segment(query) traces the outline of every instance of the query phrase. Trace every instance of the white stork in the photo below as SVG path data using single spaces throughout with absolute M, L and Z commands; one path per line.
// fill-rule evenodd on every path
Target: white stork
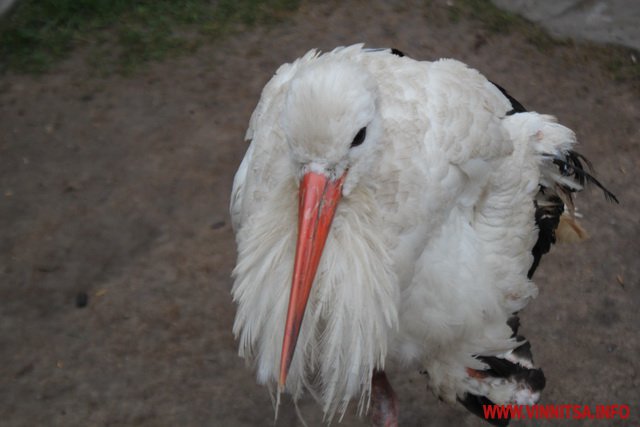
M 555 229 L 560 221 L 581 234 L 573 219 L 572 192 L 580 190 L 585 180 L 598 182 L 583 169 L 584 158 L 571 150 L 576 136 L 550 116 L 527 111 L 503 90 L 476 71 L 455 60 L 415 61 L 392 49 L 368 49 L 355 45 L 323 54 L 313 50 L 291 64 L 282 65 L 264 89 L 245 136 L 252 142 L 235 176 L 230 207 L 238 249 L 232 294 L 238 306 L 234 327 L 240 355 L 255 366 L 258 382 L 290 393 L 296 400 L 307 390 L 321 404 L 327 420 L 343 412 L 353 398 L 364 412 L 371 404 L 376 425 L 397 425 L 396 399 L 383 371 L 388 360 L 398 360 L 426 374 L 431 388 L 443 401 L 460 402 L 479 415 L 483 403 L 535 403 L 544 384 L 543 372 L 533 366 L 528 344 L 517 332 L 517 314 L 538 292 L 530 278 L 539 260 L 555 240 Z

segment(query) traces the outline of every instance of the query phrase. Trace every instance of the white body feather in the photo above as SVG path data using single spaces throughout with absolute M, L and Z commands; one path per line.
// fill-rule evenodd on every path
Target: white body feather
M 387 51 L 366 51 L 358 44 L 319 56 L 314 50 L 291 64 L 284 64 L 264 89 L 246 135 L 252 142 L 235 178 L 231 206 L 239 253 L 234 275 L 233 296 L 239 307 L 233 330 L 239 340 L 239 354 L 256 365 L 259 383 L 276 384 L 295 251 L 298 177 L 293 171 L 282 118 L 288 90 L 301 72 L 317 62 L 356 63 L 375 82 L 381 127 L 367 177 L 351 188 L 345 183 L 344 198 L 339 204 L 314 283 L 286 385 L 296 399 L 307 389 L 322 403 L 326 416 L 343 411 L 351 398 L 363 405 L 368 402 L 372 370 L 383 368 L 388 357 L 401 360 L 429 373 L 430 385 L 442 398 L 451 401 L 467 392 L 490 396 L 497 403 L 506 403 L 507 395 L 467 376 L 466 367 L 480 369 L 485 366 L 472 356 L 507 354 L 516 346 L 506 320 L 537 295 L 537 288 L 525 275 L 532 262 L 531 250 L 536 240 L 533 199 L 541 181 L 561 179 L 545 165 L 551 161 L 545 155 L 568 150 L 575 141 L 573 133 L 550 117 L 528 112 L 506 116 L 512 106 L 499 90 L 476 71 L 455 60 L 421 62 L 392 55 Z M 324 112 L 314 112 L 320 120 Z

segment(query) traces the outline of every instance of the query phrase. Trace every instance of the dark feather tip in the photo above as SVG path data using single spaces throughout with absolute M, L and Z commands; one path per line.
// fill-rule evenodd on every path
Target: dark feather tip
M 592 175 L 593 167 L 590 161 L 581 154 L 572 150 L 570 150 L 566 153 L 564 158 L 560 157 L 553 157 L 553 163 L 557 165 L 562 175 L 572 177 L 583 187 L 585 183 L 597 186 L 602 190 L 607 201 L 612 202 L 619 203 L 619 201 L 615 195 L 610 191 L 597 179 Z
M 490 81 L 509 101 L 511 105 L 512 109 L 506 113 L 507 116 L 512 115 L 518 113 L 527 112 L 526 108 L 516 99 L 508 93 L 506 89 L 494 82 Z

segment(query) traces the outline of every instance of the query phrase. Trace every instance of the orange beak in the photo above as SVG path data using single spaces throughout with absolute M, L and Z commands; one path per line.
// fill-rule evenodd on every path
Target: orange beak
M 279 386 L 282 390 L 285 385 L 289 368 L 292 360 L 310 292 L 337 205 L 341 197 L 342 186 L 346 175 L 346 171 L 341 177 L 334 181 L 322 174 L 307 172 L 302 178 L 299 193 L 298 235 L 292 281 L 281 355 Z

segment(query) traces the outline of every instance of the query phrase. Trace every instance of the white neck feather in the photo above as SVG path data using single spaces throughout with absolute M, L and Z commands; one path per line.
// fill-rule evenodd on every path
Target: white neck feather
M 390 329 L 397 329 L 397 310 L 399 294 L 393 275 L 392 262 L 381 233 L 375 233 L 382 227 L 371 189 L 359 185 L 348 197 L 343 198 L 338 207 L 313 286 L 289 373 L 286 388 L 297 400 L 306 389 L 319 400 L 328 420 L 337 412 L 344 413 L 351 398 L 359 398 L 359 410 L 365 410 L 369 402 L 371 376 L 374 370 L 384 368 Z M 297 187 L 291 179 L 284 183 L 266 199 L 262 208 L 246 222 L 238 233 L 238 262 L 233 274 L 235 281 L 232 292 L 238 308 L 233 331 L 239 340 L 239 355 L 256 364 L 258 382 L 276 385 L 279 374 L 279 365 L 295 250 L 297 223 Z

